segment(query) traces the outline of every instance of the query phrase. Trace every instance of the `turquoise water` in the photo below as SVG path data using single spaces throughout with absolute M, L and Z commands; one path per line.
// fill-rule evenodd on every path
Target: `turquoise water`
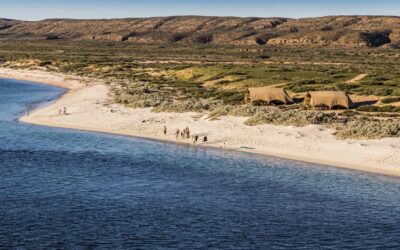
M 44 101 L 52 100 L 63 93 L 62 89 L 36 84 L 2 79 L 0 86 L 0 248 L 57 248 L 144 249 L 167 248 L 196 249 L 214 248 L 221 249 L 247 249 L 346 248 L 359 249 L 383 247 L 400 248 L 400 183 L 399 179 L 268 157 L 263 157 L 240 153 L 190 147 L 126 137 L 36 126 L 19 123 L 16 119 L 20 114 Z

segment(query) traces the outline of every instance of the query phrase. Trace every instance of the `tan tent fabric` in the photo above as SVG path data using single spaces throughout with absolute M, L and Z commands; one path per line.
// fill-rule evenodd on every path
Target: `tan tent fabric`
M 250 88 L 249 89 L 249 98 L 251 102 L 258 101 L 264 101 L 269 103 L 269 104 L 274 101 L 279 101 L 285 104 L 291 103 L 293 102 L 292 100 L 284 89 L 267 86 L 266 87 Z
M 340 106 L 348 109 L 352 106 L 352 102 L 348 95 L 344 92 L 340 91 L 317 91 L 313 92 L 309 92 L 311 96 L 310 105 L 314 107 L 319 106 L 325 106 L 331 109 L 336 106 Z

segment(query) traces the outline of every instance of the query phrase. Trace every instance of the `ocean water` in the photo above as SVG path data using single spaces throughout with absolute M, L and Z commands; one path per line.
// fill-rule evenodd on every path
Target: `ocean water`
M 86 249 L 304 249 L 339 248 L 363 249 L 370 248 L 400 248 L 400 179 L 269 157 L 263 157 L 248 154 L 190 147 L 126 137 L 21 124 L 16 120 L 21 113 L 46 101 L 52 100 L 63 93 L 62 89 L 19 81 L 0 79 L 0 248 L 38 249 L 49 248 Z

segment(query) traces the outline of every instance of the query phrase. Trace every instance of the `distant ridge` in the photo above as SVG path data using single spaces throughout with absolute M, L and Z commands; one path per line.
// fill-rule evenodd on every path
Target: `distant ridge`
M 247 18 L 231 17 L 177 16 L 169 17 L 136 18 L 118 19 L 81 20 L 67 19 L 50 19 L 39 21 L 22 21 L 6 19 L 0 19 L 0 40 L 55 40 L 59 39 L 68 40 L 93 40 L 126 42 L 140 44 L 184 44 L 188 45 L 199 44 L 226 45 L 261 45 L 306 46 L 364 47 L 400 47 L 400 17 L 386 16 L 329 16 L 325 17 L 293 19 L 285 18 L 263 18 L 251 17 Z

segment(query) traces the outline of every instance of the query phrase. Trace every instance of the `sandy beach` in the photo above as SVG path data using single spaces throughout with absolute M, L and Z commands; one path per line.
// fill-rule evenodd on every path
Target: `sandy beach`
M 51 105 L 33 112 L 29 115 L 19 118 L 23 122 L 40 125 L 110 133 L 181 143 L 193 144 L 191 140 L 174 138 L 176 129 L 182 129 L 188 126 L 192 134 L 207 135 L 209 139 L 209 143 L 199 145 L 220 148 L 226 150 L 236 150 L 297 160 L 387 175 L 400 176 L 400 138 L 391 138 L 376 140 L 338 140 L 332 135 L 333 131 L 322 126 L 312 125 L 304 127 L 265 125 L 250 127 L 243 124 L 246 118 L 224 117 L 214 121 L 207 120 L 207 114 L 191 113 L 152 113 L 150 109 L 132 109 L 111 103 L 110 87 L 100 81 L 48 72 L 0 68 L 0 78 L 8 78 L 38 82 L 66 88 L 70 91 Z M 59 115 L 58 111 L 65 106 L 69 115 Z M 167 136 L 163 135 L 163 126 L 168 128 Z

